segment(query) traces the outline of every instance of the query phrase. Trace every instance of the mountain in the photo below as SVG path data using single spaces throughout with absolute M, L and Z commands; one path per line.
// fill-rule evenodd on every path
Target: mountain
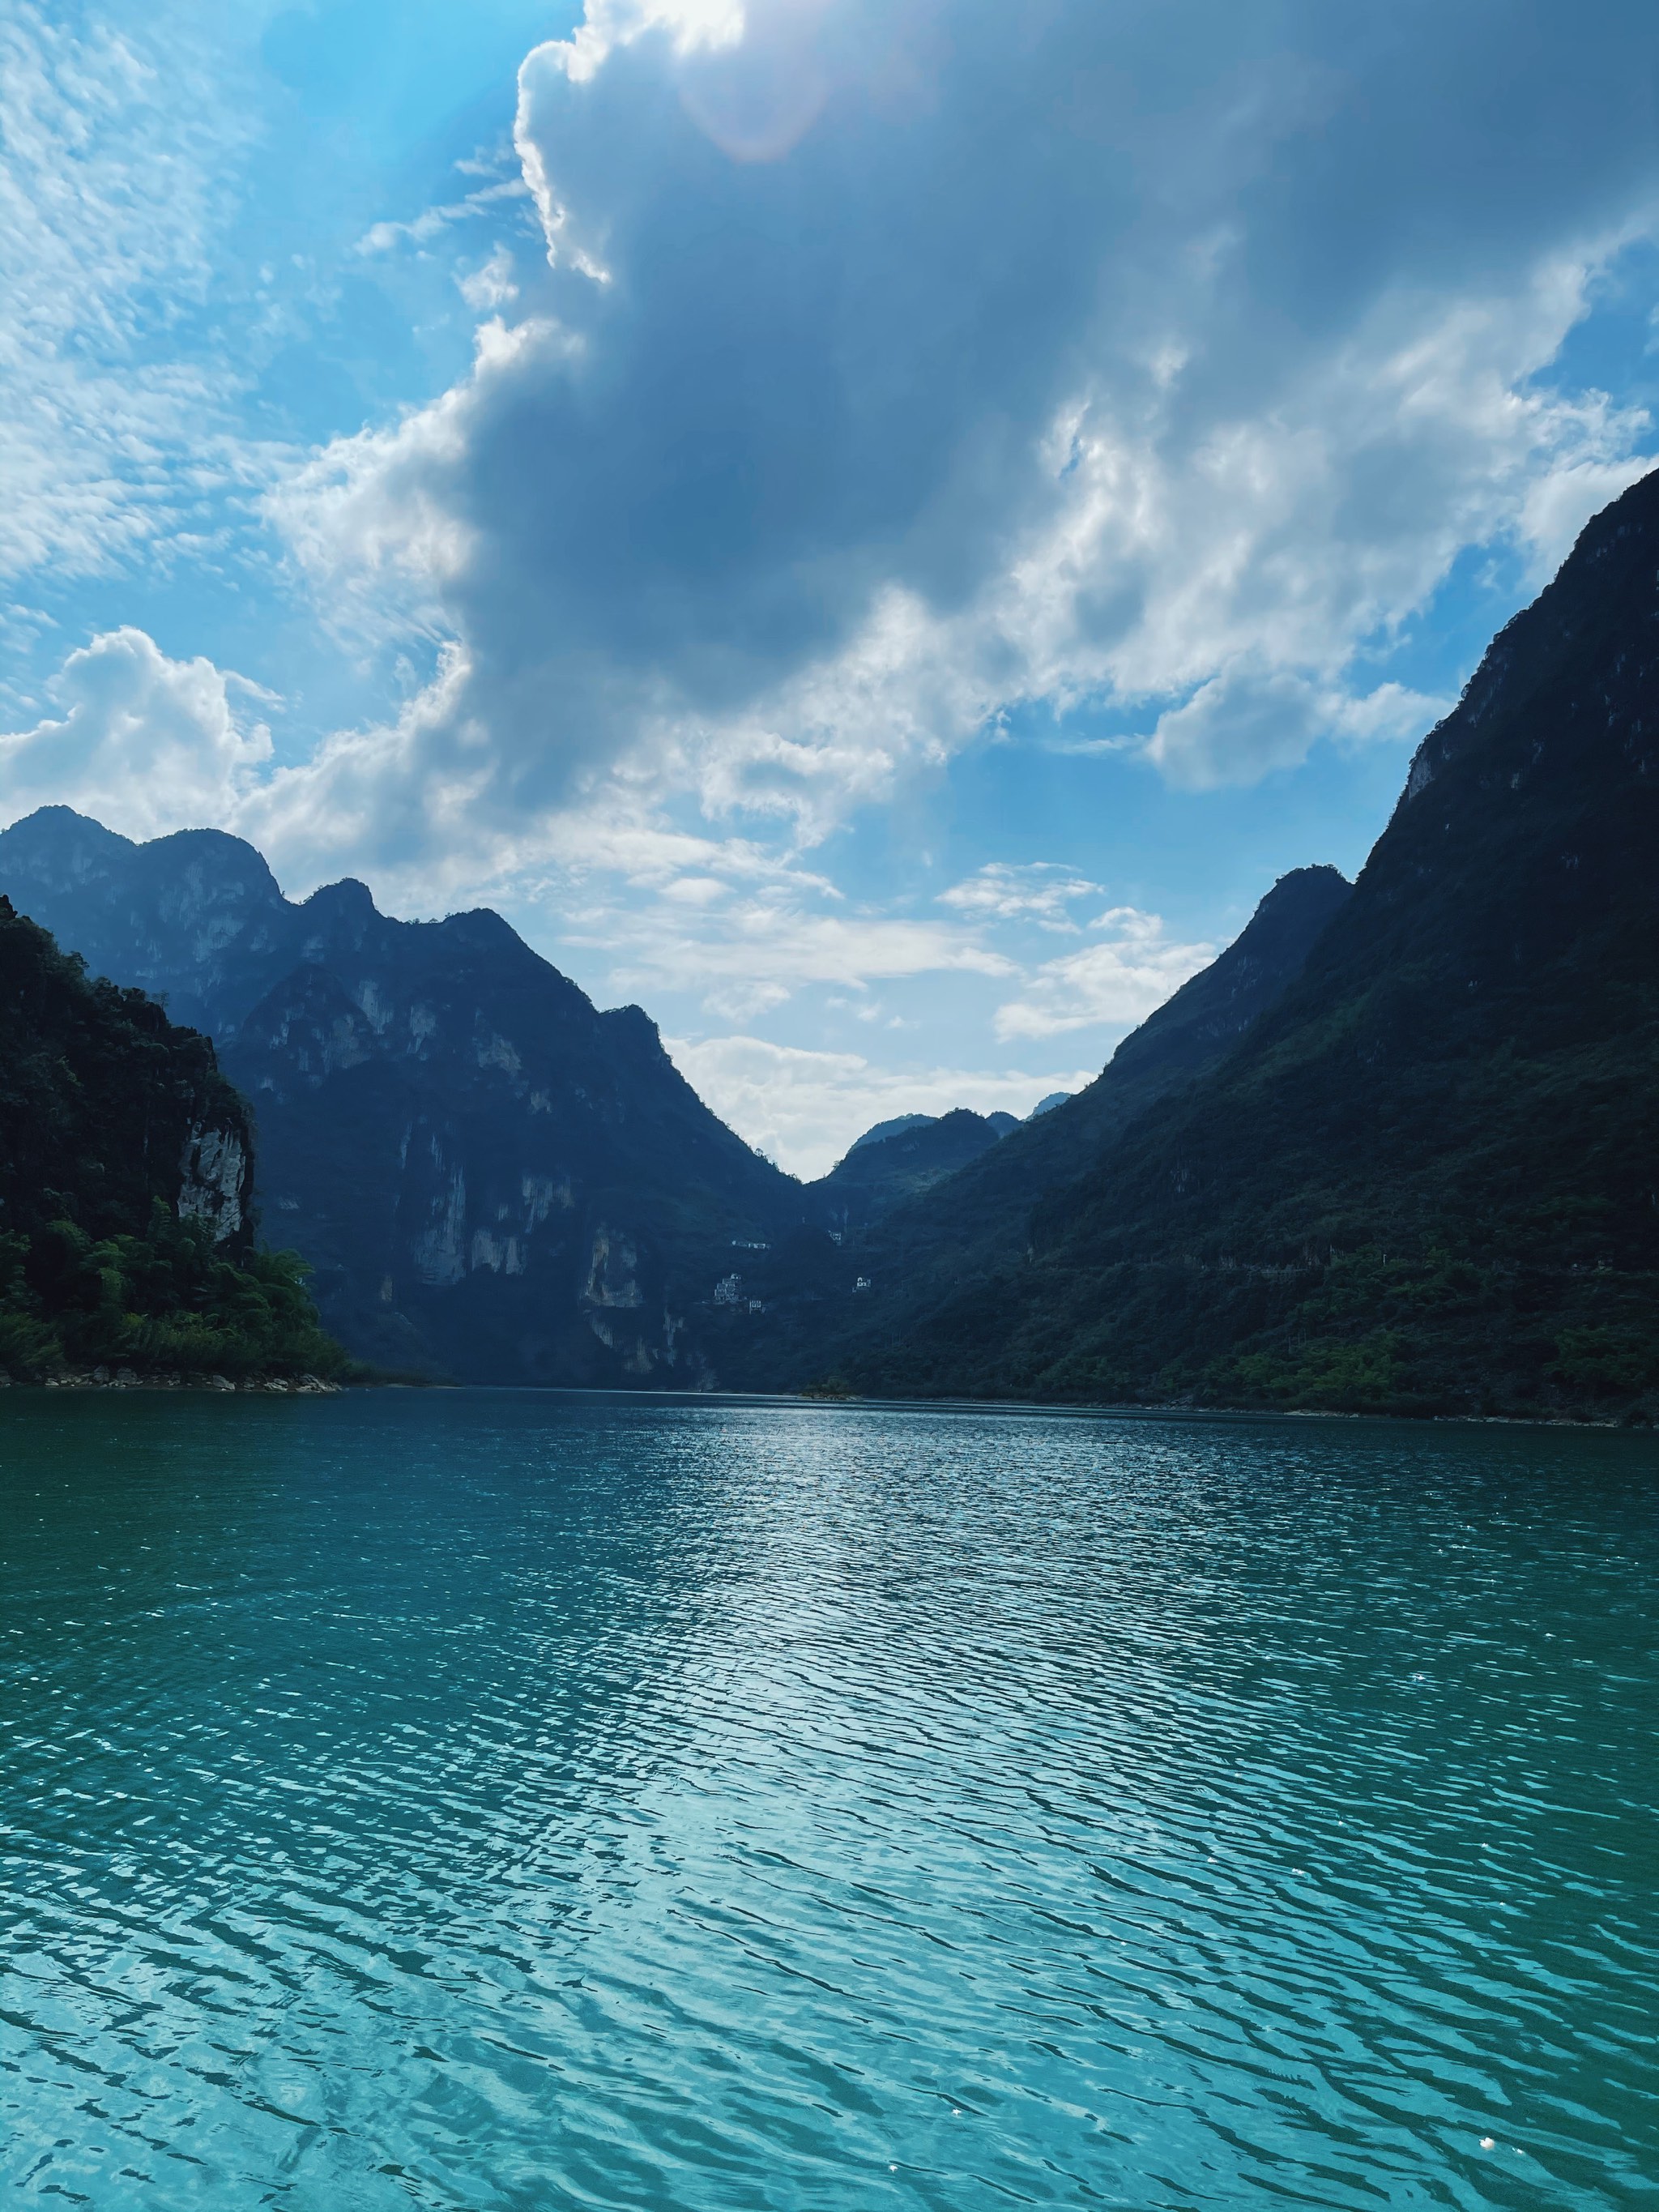
M 1033 1120 L 1066 1103 L 1073 1094 L 1064 1091 L 1057 1091 L 1047 1095 L 1033 1107 L 1027 1119 Z
M 1120 1043 L 1101 1075 L 1091 1085 L 1018 1126 L 1003 1142 L 914 1206 L 896 1209 L 866 1254 L 867 1271 L 909 1300 L 927 1297 L 943 1281 L 1017 1262 L 1027 1249 L 1032 1210 L 1045 1195 L 1087 1171 L 1105 1148 L 1146 1109 L 1218 1063 L 1299 973 L 1316 941 L 1350 897 L 1352 887 L 1334 866 L 1316 866 L 1292 872 L 1273 885 L 1237 939 Z
M 816 1212 L 838 1234 L 866 1225 L 903 1200 L 920 1195 L 989 1150 L 1019 1125 L 1013 1115 L 997 1112 L 986 1117 L 960 1108 L 942 1116 L 908 1115 L 880 1124 L 859 1139 L 831 1171 L 807 1189 L 820 1202 Z
M 860 1350 L 866 1333 L 882 1336 L 884 1358 L 899 1362 L 898 1341 L 969 1285 L 1025 1266 L 1035 1210 L 1046 1195 L 1084 1175 L 1139 1114 L 1220 1062 L 1294 979 L 1322 931 L 1349 898 L 1352 887 L 1334 867 L 1316 866 L 1292 872 L 1272 887 L 1237 940 L 1122 1042 L 1096 1082 L 1015 1125 L 998 1140 L 982 1139 L 955 1170 L 904 1190 L 902 1174 L 876 1183 L 874 1202 L 842 1203 L 839 1244 L 803 1232 L 748 1267 L 743 1306 L 722 1316 L 722 1370 L 755 1388 L 789 1387 L 859 1358 L 859 1373 L 878 1381 L 882 1373 Z M 858 1176 L 865 1159 L 945 1128 L 942 1121 L 852 1152 L 810 1191 L 829 1198 L 842 1174 Z
M 1659 473 L 1653 474 L 1591 521 L 1556 580 L 1496 638 L 1455 710 L 1425 739 L 1383 836 L 1297 977 L 1221 1062 L 1114 1136 L 1085 1174 L 1051 1191 L 1034 1216 L 1026 1257 L 963 1279 L 920 1315 L 871 1270 L 866 1328 L 839 1364 L 861 1388 L 1409 1411 L 1652 1414 L 1659 1409 Z
M 654 1026 L 636 1006 L 604 1012 L 488 910 L 413 924 L 380 915 L 362 884 L 343 881 L 298 903 L 285 900 L 260 854 L 238 839 L 204 830 L 137 845 L 63 808 L 46 808 L 0 834 L 0 884 L 100 972 L 156 994 L 215 1036 L 226 1072 L 253 1103 L 259 1164 L 257 1199 L 268 1230 L 308 1260 L 326 1324 L 355 1352 L 386 1367 L 472 1381 L 694 1385 L 714 1381 L 700 1323 L 738 1255 L 771 1245 L 803 1218 L 802 1188 L 754 1153 L 702 1105 L 664 1052 Z
M 848 1152 L 855 1152 L 863 1146 L 879 1143 L 889 1138 L 934 1122 L 939 1117 L 917 1113 L 893 1117 L 874 1125 L 854 1141 Z
M 921 1127 L 938 1126 L 946 1116 L 915 1113 L 891 1118 L 872 1126 L 853 1141 L 848 1154 Z M 971 1114 L 970 1109 L 952 1109 L 957 1111 L 969 1111 L 972 1121 L 982 1122 L 995 1140 L 1018 1126 L 1019 1117 L 1001 1110 L 984 1116 Z M 1046 1103 L 1056 1103 L 1068 1094 L 1054 1093 Z M 1044 1110 L 1040 1104 L 1033 1112 Z
M 221 1073 L 208 1039 L 170 1024 L 161 1006 L 141 993 L 87 979 L 83 966 L 0 897 L 0 1364 L 33 1373 L 77 1361 L 237 1375 L 337 1369 L 341 1356 L 323 1337 L 292 1259 L 253 1252 L 250 1214 L 252 1146 L 246 1106 Z

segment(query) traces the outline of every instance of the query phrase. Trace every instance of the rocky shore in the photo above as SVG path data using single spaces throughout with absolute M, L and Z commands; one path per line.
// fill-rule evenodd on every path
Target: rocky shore
M 296 1378 L 258 1376 L 234 1382 L 220 1374 L 167 1372 L 141 1374 L 129 1367 L 107 1368 L 102 1365 L 88 1370 L 69 1370 L 41 1378 L 46 1389 L 90 1390 L 197 1390 L 219 1394 L 288 1395 L 338 1395 L 343 1386 L 307 1373 Z M 0 1389 L 12 1388 L 15 1378 L 0 1369 Z

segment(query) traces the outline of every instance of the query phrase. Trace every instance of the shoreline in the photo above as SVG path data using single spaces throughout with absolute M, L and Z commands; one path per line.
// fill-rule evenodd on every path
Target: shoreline
M 325 1396 L 341 1395 L 346 1386 L 307 1373 L 293 1377 L 264 1376 L 233 1380 L 220 1374 L 167 1372 L 144 1376 L 125 1366 L 112 1370 L 101 1367 L 88 1370 L 73 1370 L 47 1376 L 20 1378 L 0 1370 L 0 1389 L 107 1393 L 145 1392 L 157 1395 L 187 1392 L 210 1395 L 268 1395 Z
M 836 1413 L 890 1412 L 909 1414 L 981 1414 L 1103 1419 L 1255 1424 L 1272 1422 L 1382 1422 L 1399 1426 L 1507 1427 L 1652 1436 L 1656 1425 L 1650 1419 L 1553 1413 L 1488 1414 L 1298 1407 L 1196 1406 L 1173 1401 L 1163 1403 L 974 1398 L 889 1398 L 785 1392 L 613 1389 L 606 1386 L 452 1382 L 394 1376 L 332 1382 L 313 1376 L 232 1379 L 218 1375 L 140 1376 L 131 1370 L 94 1370 L 42 1378 L 0 1376 L 0 1392 L 260 1397 L 327 1397 L 390 1390 L 607 1400 L 617 1403 L 772 1407 Z

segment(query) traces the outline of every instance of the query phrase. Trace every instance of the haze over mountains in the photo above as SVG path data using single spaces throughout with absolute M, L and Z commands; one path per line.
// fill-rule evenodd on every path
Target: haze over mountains
M 992 1149 L 1020 1126 L 1017 1116 L 1001 1112 L 983 1116 L 963 1108 L 942 1115 L 906 1115 L 878 1124 L 857 1139 L 841 1161 L 812 1188 L 826 1203 L 825 1220 L 836 1231 L 866 1226 L 895 1206 L 932 1188 Z
M 994 1145 L 976 1144 L 957 1173 L 916 1181 L 890 1207 L 866 1215 L 864 1234 L 846 1247 L 875 1295 L 868 1300 L 890 1352 L 896 1337 L 965 1282 L 996 1279 L 1029 1258 L 1032 1210 L 1038 1199 L 1080 1174 L 1139 1115 L 1220 1062 L 1297 975 L 1322 931 L 1350 896 L 1351 886 L 1335 868 L 1319 866 L 1292 872 L 1272 888 L 1238 939 L 1120 1044 L 1102 1074 L 1081 1093 L 1039 1111 Z M 864 1340 L 860 1328 L 826 1316 L 817 1284 L 794 1282 L 778 1267 L 764 1279 L 764 1320 L 728 1318 L 726 1333 L 747 1339 L 727 1351 L 725 1361 L 774 1386 L 800 1379 L 800 1365 Z M 856 1150 L 836 1173 L 858 1169 Z M 973 1395 L 975 1382 L 958 1378 L 956 1388 Z

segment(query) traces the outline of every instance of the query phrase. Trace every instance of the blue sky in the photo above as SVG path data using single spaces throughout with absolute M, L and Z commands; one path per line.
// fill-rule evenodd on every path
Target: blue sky
M 514 0 L 317 0 L 297 5 L 0 0 L 0 254 L 8 298 L 0 416 L 0 817 L 61 799 L 136 836 L 210 821 L 252 837 L 293 892 L 354 872 L 398 914 L 491 902 L 604 1004 L 638 999 L 711 1103 L 790 1167 L 817 1172 L 874 1119 L 961 1103 L 1017 1109 L 1097 1070 L 1120 1036 L 1232 934 L 1278 873 L 1311 860 L 1356 869 L 1389 814 L 1412 746 L 1456 694 L 1487 638 L 1654 451 L 1659 248 L 1659 27 L 1649 6 L 1463 0 L 1460 5 L 1068 0 L 589 0 L 586 9 Z

